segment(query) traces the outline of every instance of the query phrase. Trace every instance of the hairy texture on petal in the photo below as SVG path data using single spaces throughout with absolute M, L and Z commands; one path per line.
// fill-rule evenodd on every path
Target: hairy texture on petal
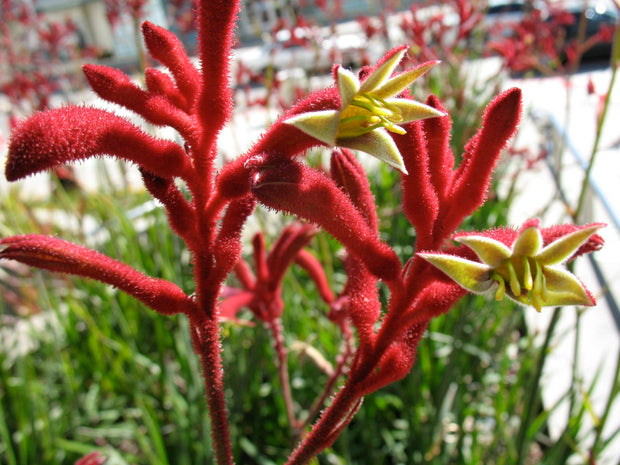
M 332 151 L 330 172 L 332 177 L 340 188 L 346 193 L 355 205 L 361 214 L 365 217 L 369 227 L 374 231 L 378 231 L 378 220 L 376 212 L 377 208 L 366 173 L 352 151 L 345 149 Z
M 124 264 L 96 251 L 53 237 L 38 235 L 24 235 L 11 237 L 0 240 L 0 259 L 6 259 L 13 260 L 42 269 L 51 271 L 71 274 L 94 279 L 118 288 L 135 298 L 154 310 L 163 314 L 188 313 L 194 308 L 193 303 L 178 286 L 168 281 L 147 276 Z
M 100 97 L 108 101 L 131 109 L 144 107 L 145 103 L 148 98 L 148 94 L 136 84 L 132 80 L 128 75 L 117 69 L 102 65 L 86 64 L 82 68 L 84 74 L 92 90 Z
M 120 117 L 109 112 L 94 108 L 70 106 L 35 114 L 16 128 L 11 139 L 6 167 L 6 177 L 10 182 L 60 165 L 101 155 L 112 155 L 138 164 L 145 170 L 162 177 L 178 176 L 183 177 L 189 173 L 191 166 L 182 148 L 173 142 L 153 138 Z
M 379 240 L 377 233 L 369 228 L 366 221 L 353 204 L 348 196 L 341 191 L 334 182 L 323 174 L 304 165 L 282 157 L 267 157 L 262 165 L 256 165 L 252 191 L 258 200 L 270 208 L 293 214 L 319 225 L 336 238 L 353 254 L 360 258 L 375 275 L 387 281 L 395 279 L 400 271 L 400 262 L 391 248 Z
M 450 194 L 449 203 L 450 207 L 442 217 L 441 225 L 442 231 L 448 233 L 457 228 L 464 218 L 470 214 L 483 203 L 490 183 L 491 175 L 502 150 L 515 131 L 520 120 L 521 108 L 521 89 L 513 88 L 501 94 L 490 103 L 485 112 L 483 118 L 482 128 L 468 144 L 461 164 L 454 174 L 454 181 Z
M 420 122 L 416 121 L 405 126 L 407 133 L 403 135 L 393 135 L 394 139 L 402 154 L 408 174 L 402 176 L 403 208 L 408 219 L 416 229 L 417 237 L 417 248 L 425 248 L 432 234 L 433 226 L 439 211 L 439 203 L 437 194 L 431 181 L 431 175 L 429 169 L 429 159 Z
M 382 306 L 379 298 L 378 283 L 376 277 L 372 275 L 360 260 L 351 256 L 345 260 L 344 264 L 347 275 L 347 281 L 344 289 L 341 295 L 349 298 L 346 304 L 346 312 L 350 319 L 352 324 L 357 330 L 360 343 L 360 347 L 371 347 L 375 339 L 375 331 L 374 327 L 380 316 Z
M 409 374 L 414 364 L 418 345 L 428 324 L 429 323 L 425 322 L 414 325 L 408 329 L 400 336 L 399 340 L 393 342 L 384 355 L 381 360 L 379 370 L 366 378 L 360 387 L 360 395 L 367 395 L 378 390 L 387 385 L 402 379 Z
M 440 275 L 425 287 L 413 304 L 406 316 L 413 321 L 428 321 L 431 319 L 447 312 L 456 304 L 456 302 L 467 294 L 466 290 L 442 273 L 436 272 Z
M 182 44 L 174 33 L 146 21 L 142 26 L 142 30 L 146 46 L 151 56 L 168 68 L 174 77 L 177 85 L 180 91 L 190 103 L 195 99 L 201 82 L 201 78 L 200 74 L 185 52 Z

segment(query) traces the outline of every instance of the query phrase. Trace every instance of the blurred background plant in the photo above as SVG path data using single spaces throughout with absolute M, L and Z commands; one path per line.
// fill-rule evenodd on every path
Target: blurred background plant
M 155 316 L 129 297 L 93 282 L 56 276 L 3 262 L 0 271 L 0 461 L 7 464 L 71 463 L 96 449 L 108 457 L 108 464 L 208 464 L 212 459 L 204 389 L 185 319 Z M 419 62 L 437 59 L 444 61 L 416 92 L 432 91 L 444 101 L 454 120 L 451 144 L 459 150 L 474 132 L 485 104 L 513 75 L 572 74 L 591 52 L 611 63 L 612 81 L 602 100 L 597 130 L 601 132 L 619 60 L 617 10 L 576 9 L 538 2 L 487 3 L 459 0 L 440 3 L 376 2 L 360 7 L 349 1 L 248 2 L 242 13 L 233 79 L 242 120 L 233 120 L 228 139 L 245 145 L 280 111 L 305 92 L 323 85 L 334 61 L 356 68 L 373 62 L 397 42 L 411 45 L 410 59 Z M 593 384 L 584 384 L 576 371 L 561 398 L 572 405 L 562 435 L 552 435 L 547 421 L 559 404 L 542 405 L 543 369 L 556 339 L 557 310 L 546 333 L 531 332 L 521 307 L 469 295 L 452 312 L 433 320 L 419 348 L 416 365 L 408 377 L 368 397 L 350 427 L 316 463 L 384 464 L 565 464 L 572 455 L 582 462 L 597 463 L 618 432 L 605 429 L 620 388 L 618 367 L 602 411 L 592 409 Z M 222 326 L 224 363 L 237 463 L 272 464 L 289 449 L 296 425 L 305 425 L 330 375 L 336 383 L 345 353 L 342 327 L 333 324 L 334 301 L 325 298 L 307 266 L 291 266 L 282 277 L 281 328 L 275 328 L 248 307 Z M 149 274 L 190 286 L 190 258 L 177 237 L 169 232 L 165 215 L 136 183 L 117 179 L 117 168 L 101 163 L 86 168 L 96 187 L 79 174 L 50 178 L 49 195 L 34 198 L 18 188 L 3 189 L 0 237 L 31 231 L 62 235 L 130 263 Z M 7 138 L 10 118 L 74 99 L 82 84 L 78 68 L 85 56 L 131 69 L 144 66 L 138 46 L 132 60 L 111 43 L 99 45 L 86 20 L 51 20 L 59 15 L 42 12 L 53 2 L 5 2 L 2 8 L 2 130 Z M 545 160 L 547 149 L 520 143 L 520 137 L 496 175 L 510 184 L 506 190 L 494 183 L 489 201 L 462 226 L 468 229 L 484 229 L 508 223 L 519 174 Z M 413 230 L 402 214 L 395 175 L 388 167 L 371 165 L 369 170 L 384 239 L 405 257 L 411 254 Z M 166 19 L 191 45 L 194 38 L 190 1 L 175 0 L 166 11 L 153 11 L 153 2 L 106 1 L 88 14 L 107 12 L 110 30 L 124 36 L 144 13 Z M 312 256 L 320 262 L 336 296 L 347 279 L 338 257 L 340 245 L 321 232 L 308 240 Z M 262 231 L 265 250 L 270 250 L 287 219 L 259 210 L 246 235 Z M 316 152 L 313 159 L 319 165 L 325 154 Z M 228 284 L 243 288 L 242 278 Z

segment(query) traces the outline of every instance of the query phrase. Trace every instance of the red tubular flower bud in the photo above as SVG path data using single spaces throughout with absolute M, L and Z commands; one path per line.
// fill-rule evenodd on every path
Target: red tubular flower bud
M 365 219 L 353 204 L 348 196 L 341 191 L 333 181 L 320 172 L 284 157 L 267 157 L 262 165 L 256 165 L 252 191 L 258 200 L 269 207 L 281 211 L 291 213 L 319 225 L 341 242 L 353 255 L 359 257 L 373 274 L 384 280 L 389 281 L 397 278 L 400 272 L 400 261 L 392 249 L 386 244 L 380 241 L 376 232 L 370 229 Z
M 154 125 L 163 126 L 170 126 L 178 130 L 183 137 L 191 139 L 194 135 L 195 131 L 194 123 L 190 116 L 161 95 L 151 95 L 136 85 L 127 75 L 116 69 L 100 65 L 84 65 L 83 71 L 92 89 L 102 98 L 110 102 L 115 103 L 135 112 Z
M 431 175 L 429 169 L 429 155 L 427 151 L 420 121 L 415 121 L 405 125 L 406 133 L 402 135 L 394 134 L 393 138 L 402 154 L 404 163 L 408 173 L 402 175 L 403 204 L 404 212 L 410 222 L 416 229 L 418 247 L 425 247 L 424 243 L 430 239 L 435 221 L 439 211 L 439 202 L 436 191 L 431 181 Z
M 454 180 L 449 197 L 449 208 L 442 218 L 441 224 L 442 230 L 448 233 L 457 228 L 464 218 L 470 214 L 484 202 L 493 170 L 502 150 L 517 129 L 521 113 L 521 91 L 516 87 L 501 94 L 490 103 L 483 116 L 482 128 L 470 141 L 467 145 L 462 162 L 454 174 Z
M 375 325 L 381 314 L 382 305 L 380 301 L 376 278 L 368 270 L 361 261 L 353 257 L 348 257 L 344 263 L 347 274 L 347 281 L 341 297 L 345 296 L 348 297 L 347 308 L 347 313 L 353 325 L 357 330 L 361 346 L 369 347 L 373 344 L 375 335 Z
M 97 95 L 106 100 L 126 107 L 133 110 L 136 108 L 143 108 L 148 97 L 147 93 L 133 82 L 129 76 L 117 69 L 102 65 L 86 64 L 82 68 L 84 74 L 91 88 Z
M 232 92 L 229 85 L 230 73 L 230 52 L 233 48 L 235 20 L 239 6 L 238 1 L 229 1 L 219 0 L 207 3 L 202 2 L 199 6 L 199 54 L 202 75 L 204 76 L 198 99 L 197 113 L 204 129 L 209 131 L 203 135 L 208 138 L 215 135 L 223 126 L 229 117 L 232 110 Z
M 191 113 L 191 105 L 183 94 L 179 90 L 169 75 L 155 68 L 147 68 L 145 71 L 145 82 L 148 92 L 152 94 L 160 95 L 166 98 L 170 103 L 188 113 Z
M 267 259 L 267 265 L 270 275 L 270 279 L 274 282 L 281 282 L 287 270 L 300 250 L 304 247 L 307 246 L 314 236 L 318 231 L 314 225 L 308 224 L 299 225 L 297 224 L 291 224 L 284 229 L 277 240 L 273 245 Z
M 334 302 L 335 297 L 329 285 L 322 265 L 308 250 L 300 249 L 295 258 L 295 263 L 304 269 L 308 274 L 315 284 L 320 295 L 324 302 L 329 303 Z
M 254 260 L 256 277 L 257 281 L 262 282 L 269 280 L 269 268 L 267 264 L 266 255 L 266 249 L 264 235 L 260 232 L 255 234 L 252 240 L 253 250 L 253 258 Z
M 168 281 L 144 275 L 128 265 L 117 261 L 103 254 L 54 237 L 38 235 L 23 235 L 10 237 L 0 240 L 0 259 L 14 260 L 35 267 L 51 271 L 71 274 L 93 279 L 118 288 L 159 313 L 169 315 L 177 313 L 189 313 L 194 307 L 193 302 L 179 287 Z
M 374 231 L 378 231 L 377 207 L 365 171 L 353 153 L 353 152 L 347 149 L 333 150 L 331 158 L 331 166 L 330 170 L 331 176 L 342 190 L 348 195 L 359 211 L 366 219 L 368 226 Z
M 415 358 L 419 342 L 427 326 L 428 322 L 415 324 L 404 332 L 398 341 L 393 342 L 384 355 L 380 363 L 380 367 L 378 371 L 365 379 L 360 388 L 359 394 L 365 396 L 403 378 L 409 374 L 415 362 Z
M 182 95 L 184 95 L 188 102 L 194 102 L 201 82 L 201 75 L 185 52 L 182 44 L 175 34 L 161 27 L 155 25 L 147 21 L 142 24 L 142 31 L 146 46 L 151 56 L 160 62 L 170 70 Z
M 172 178 L 162 178 L 142 170 L 141 173 L 146 187 L 150 194 L 164 205 L 169 220 L 169 224 L 176 233 L 191 245 L 198 242 L 198 234 L 196 230 L 196 215 L 194 210 L 177 187 Z
M 255 277 L 250 268 L 249 264 L 242 258 L 237 262 L 234 268 L 234 272 L 242 287 L 247 290 L 253 289 L 256 283 Z
M 219 285 L 232 270 L 240 258 L 242 250 L 241 235 L 244 223 L 255 208 L 255 200 L 251 196 L 230 202 L 223 215 L 220 228 L 213 242 L 213 252 L 215 269 L 212 278 L 212 282 Z
M 6 177 L 10 182 L 59 165 L 102 155 L 111 155 L 136 163 L 145 170 L 161 177 L 189 177 L 192 167 L 182 148 L 176 143 L 151 137 L 124 119 L 112 113 L 100 109 L 85 107 L 69 106 L 35 114 L 17 127 L 14 132 L 10 143 L 6 168 Z
M 434 187 L 441 205 L 443 204 L 448 193 L 448 189 L 451 185 L 453 172 L 455 161 L 450 145 L 451 120 L 449 115 L 441 117 L 429 118 L 421 121 L 422 130 L 425 137 L 429 168 L 432 183 Z M 430 95 L 427 100 L 427 105 L 447 113 L 447 111 L 439 99 L 435 95 Z

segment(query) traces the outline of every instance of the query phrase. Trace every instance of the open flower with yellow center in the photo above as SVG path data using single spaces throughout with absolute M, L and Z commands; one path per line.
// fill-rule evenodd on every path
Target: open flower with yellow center
M 344 147 L 363 151 L 406 173 L 402 156 L 388 132 L 402 134 L 406 132 L 402 125 L 409 122 L 430 117 L 444 116 L 444 113 L 424 104 L 411 99 L 397 97 L 417 79 L 438 62 L 429 62 L 390 78 L 394 70 L 405 54 L 406 50 L 398 50 L 386 60 L 361 83 L 353 73 L 341 67 L 337 68 L 337 82 L 342 107 L 338 110 L 326 110 L 303 113 L 292 117 L 284 121 L 328 145 Z
M 585 249 L 594 250 L 601 239 L 591 239 L 602 224 L 595 224 L 582 227 L 572 227 L 572 231 L 561 235 L 543 246 L 545 230 L 540 229 L 536 220 L 532 220 L 525 224 L 511 246 L 494 238 L 478 234 L 456 236 L 455 240 L 473 250 L 480 261 L 474 261 L 456 255 L 436 253 L 420 253 L 419 255 L 442 271 L 462 287 L 473 293 L 484 293 L 495 287 L 495 296 L 498 301 L 506 296 L 522 304 L 533 306 L 539 312 L 543 306 L 578 305 L 593 306 L 595 302 L 591 294 L 571 272 L 555 266 L 580 253 L 587 241 L 591 241 L 594 245 Z

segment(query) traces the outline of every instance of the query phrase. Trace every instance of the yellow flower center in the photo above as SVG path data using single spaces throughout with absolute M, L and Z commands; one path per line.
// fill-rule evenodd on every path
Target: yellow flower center
M 337 139 L 351 138 L 360 136 L 382 127 L 386 128 L 387 130 L 401 135 L 407 133 L 404 129 L 396 124 L 403 121 L 402 114 L 398 107 L 388 102 L 384 99 L 373 96 L 367 93 L 362 93 L 355 96 L 348 107 L 342 112 L 339 123 L 337 135 Z
M 548 298 L 548 291 L 545 278 L 542 267 L 539 261 L 534 257 L 520 255 L 510 257 L 494 269 L 491 277 L 499 284 L 496 294 L 496 299 L 501 301 L 506 291 L 507 283 L 511 292 L 517 299 L 523 303 L 533 305 L 539 312 Z

